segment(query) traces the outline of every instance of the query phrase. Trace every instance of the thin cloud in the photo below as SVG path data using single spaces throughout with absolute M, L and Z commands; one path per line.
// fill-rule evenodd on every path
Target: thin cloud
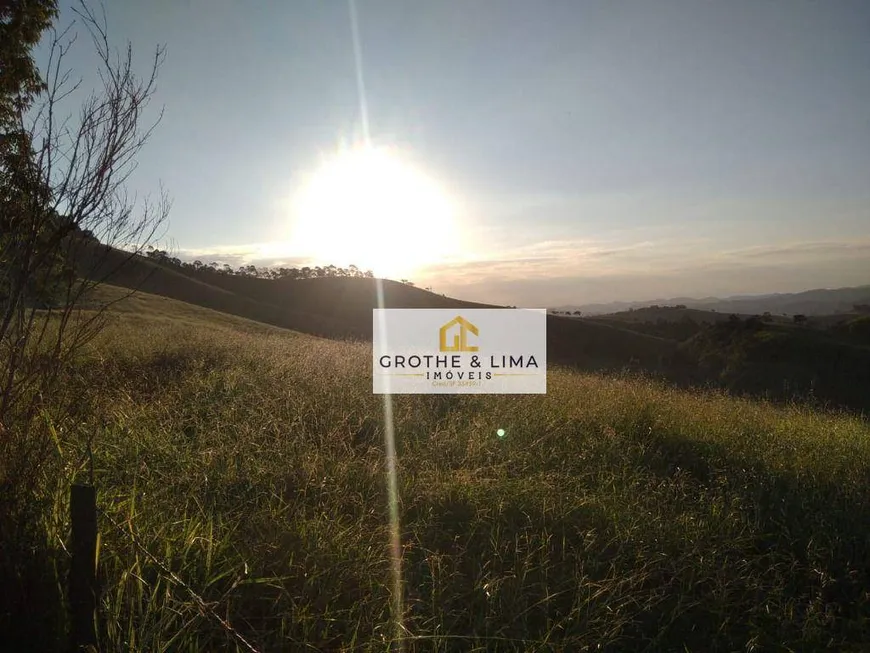
M 475 283 L 485 279 L 494 281 L 503 280 L 507 281 L 533 278 L 548 279 L 571 275 L 598 276 L 645 268 L 670 256 L 667 243 L 658 243 L 646 241 L 624 244 L 584 239 L 580 240 L 547 240 L 499 251 L 496 256 L 483 256 L 426 267 L 420 271 L 420 276 L 428 280 L 456 283 Z
M 811 242 L 798 242 L 772 246 L 757 246 L 715 251 L 712 240 L 695 238 L 683 240 L 641 241 L 620 246 L 609 242 L 547 240 L 504 252 L 497 258 L 456 262 L 427 269 L 424 273 L 428 284 L 443 292 L 472 300 L 529 306 L 554 306 L 620 299 L 638 299 L 665 296 L 756 293 L 776 290 L 797 291 L 823 282 L 834 287 L 867 283 L 870 266 L 870 240 Z
M 722 252 L 721 258 L 744 259 L 752 259 L 776 257 L 781 258 L 795 258 L 809 255 L 821 257 L 826 256 L 864 256 L 870 254 L 870 240 L 864 241 L 844 241 L 810 242 L 789 243 L 780 245 L 768 246 L 757 246 Z

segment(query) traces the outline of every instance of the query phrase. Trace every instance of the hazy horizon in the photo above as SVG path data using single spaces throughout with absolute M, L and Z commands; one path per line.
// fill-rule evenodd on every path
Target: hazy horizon
M 175 201 L 163 243 L 184 259 L 258 265 L 359 264 L 373 257 L 375 271 L 464 299 L 525 306 L 554 306 L 660 298 L 761 294 L 870 283 L 870 60 L 870 5 L 864 2 L 628 2 L 618 7 L 606 2 L 444 2 L 415 7 L 389 0 L 356 0 L 360 59 L 355 56 L 348 2 L 263 2 L 252 8 L 232 0 L 140 3 L 119 0 L 106 7 L 110 36 L 118 46 L 131 39 L 137 62 L 146 64 L 155 43 L 167 45 L 152 116 L 162 105 L 165 117 L 141 156 L 131 187 L 142 195 L 163 184 Z M 366 223 L 377 216 L 346 216 L 309 234 L 297 215 L 299 188 L 342 147 L 364 141 L 363 106 L 373 146 L 396 152 L 438 190 L 396 170 L 363 182 L 400 189 L 387 208 L 403 220 L 394 244 L 406 255 L 382 263 L 364 249 L 377 244 Z M 441 231 L 436 205 L 442 197 L 456 223 L 438 249 L 429 242 Z M 90 66 L 82 34 L 68 61 L 79 75 Z M 73 18 L 66 0 L 61 3 L 60 26 Z M 361 106 L 356 64 L 360 63 L 365 101 Z M 346 186 L 326 186 L 323 194 L 340 194 Z M 352 199 L 338 207 L 331 211 L 354 211 Z
M 734 302 L 761 300 L 777 297 L 792 297 L 806 293 L 811 293 L 821 291 L 843 291 L 855 288 L 860 289 L 865 288 L 870 289 L 870 284 L 863 284 L 855 287 L 827 287 L 813 288 L 791 292 L 756 293 L 716 296 L 709 295 L 705 296 L 666 296 L 639 298 L 631 300 L 619 300 L 600 302 L 588 302 L 573 304 L 554 305 L 547 308 L 557 310 L 563 310 L 587 307 L 606 307 L 608 313 L 614 306 L 619 307 L 631 305 L 645 305 L 663 302 L 708 302 L 712 305 L 722 302 Z

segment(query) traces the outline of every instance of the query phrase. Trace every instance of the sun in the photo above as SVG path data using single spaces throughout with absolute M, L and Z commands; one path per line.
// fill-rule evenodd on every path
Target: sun
M 455 250 L 458 244 L 454 206 L 448 193 L 436 181 L 406 159 L 395 148 L 363 146 L 342 151 L 325 160 L 301 185 L 292 201 L 293 221 L 292 237 L 293 249 L 325 264 L 352 265 L 371 270 L 377 275 L 398 278 L 412 274 L 423 267 L 439 262 Z

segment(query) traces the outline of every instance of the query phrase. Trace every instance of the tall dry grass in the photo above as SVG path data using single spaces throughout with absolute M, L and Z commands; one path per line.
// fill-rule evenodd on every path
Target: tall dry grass
M 403 646 L 412 651 L 529 650 L 610 651 L 860 650 L 870 639 L 870 503 L 870 425 L 853 417 L 671 389 L 643 378 L 593 376 L 551 369 L 546 396 L 395 396 L 404 599 Z M 43 525 L 47 575 L 60 592 L 67 530 L 64 501 L 70 479 L 90 473 L 84 438 L 91 437 L 101 521 L 102 639 L 106 650 L 145 651 L 248 650 L 237 634 L 259 651 L 331 650 L 384 651 L 397 644 L 392 621 L 388 507 L 381 400 L 371 394 L 370 348 L 363 344 L 326 341 L 224 318 L 170 301 L 141 299 L 135 310 L 120 311 L 71 372 L 64 387 L 82 402 L 78 427 L 57 434 Z

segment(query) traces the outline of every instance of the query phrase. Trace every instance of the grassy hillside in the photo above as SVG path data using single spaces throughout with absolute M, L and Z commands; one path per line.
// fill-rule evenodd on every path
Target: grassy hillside
M 805 336 L 788 331 L 782 318 L 773 316 L 766 328 L 784 327 L 775 338 L 776 351 L 768 355 L 773 345 L 746 348 L 747 341 L 730 325 L 733 316 L 687 308 L 651 307 L 604 316 L 584 318 L 548 315 L 548 361 L 587 371 L 639 370 L 684 385 L 715 386 L 772 398 L 814 397 L 838 406 L 860 411 L 870 410 L 870 384 L 862 367 L 866 357 L 862 350 L 851 350 L 866 339 L 860 326 L 833 328 L 831 323 L 820 321 L 811 326 L 827 330 L 844 342 L 831 350 L 828 336 L 818 337 L 819 346 L 813 348 Z M 371 310 L 379 306 L 379 287 L 385 308 L 474 308 L 487 306 L 450 298 L 394 281 L 347 277 L 278 280 L 193 271 L 95 245 L 81 262 L 81 271 L 96 279 L 107 279 L 120 287 L 135 288 L 247 319 L 324 337 L 370 340 L 372 336 Z M 734 342 L 726 346 L 718 329 L 724 323 L 725 332 L 736 333 Z M 836 364 L 825 358 L 836 353 Z
M 602 324 L 627 326 L 633 329 L 646 328 L 651 332 L 657 328 L 664 333 L 678 334 L 671 325 L 686 323 L 690 322 L 697 326 L 716 324 L 731 321 L 735 317 L 744 321 L 753 317 L 762 318 L 768 324 L 789 325 L 794 323 L 792 315 L 722 313 L 717 311 L 675 306 L 646 307 L 608 314 L 591 316 L 591 320 Z M 802 325 L 822 330 L 829 329 L 857 320 L 867 314 L 854 311 L 845 311 L 840 313 L 819 315 L 808 315 Z
M 394 281 L 347 277 L 331 278 L 271 280 L 230 275 L 211 274 L 197 277 L 146 258 L 100 247 L 90 249 L 90 257 L 82 257 L 80 271 L 88 276 L 121 287 L 140 290 L 253 320 L 324 337 L 372 339 L 372 309 L 379 307 L 378 288 L 380 283 L 384 308 L 497 308 L 447 297 Z M 620 369 L 632 361 L 650 370 L 660 369 L 662 361 L 673 352 L 675 343 L 619 328 L 553 316 L 548 316 L 548 356 L 551 361 L 592 369 Z
M 592 316 L 587 318 L 591 322 L 616 328 L 621 328 L 670 340 L 683 341 L 700 332 L 706 326 L 729 320 L 729 315 L 699 309 L 655 306 L 642 308 L 603 315 Z M 750 316 L 739 316 L 745 318 Z
M 870 425 L 854 417 L 731 398 L 719 393 L 685 393 L 651 381 L 590 375 L 553 367 L 546 396 L 406 396 L 393 399 L 398 465 L 399 548 L 404 596 L 401 617 L 406 651 L 764 651 L 863 650 L 870 638 L 870 540 L 869 532 Z M 387 651 L 397 636 L 391 618 L 393 584 L 381 398 L 371 395 L 370 346 L 301 335 L 144 294 L 116 305 L 109 327 L 67 375 L 66 398 L 79 406 L 79 428 L 54 434 L 57 449 L 40 478 L 42 534 L 19 574 L 28 592 L 7 584 L 0 607 L 0 628 L 35 650 L 51 650 L 61 620 L 57 596 L 68 563 L 65 497 L 70 478 L 88 475 L 85 436 L 93 435 L 93 470 L 100 507 L 103 640 L 106 651 L 246 650 L 238 635 L 260 651 Z
M 844 324 L 842 330 L 825 331 L 809 328 L 753 322 L 722 323 L 705 329 L 680 346 L 680 354 L 693 361 L 698 378 L 717 380 L 730 389 L 743 392 L 765 393 L 773 397 L 802 396 L 870 412 L 870 347 L 859 340 L 866 335 L 863 320 Z
M 697 324 L 713 324 L 728 321 L 733 313 L 721 313 L 717 311 L 694 308 L 670 306 L 656 306 L 654 307 L 646 307 L 602 315 L 594 316 L 590 319 L 604 323 L 625 323 L 629 324 L 667 322 L 673 323 L 689 320 Z M 788 316 L 771 315 L 769 319 L 774 323 L 792 323 L 792 318 Z M 752 314 L 733 314 L 744 320 L 750 318 Z
M 796 399 L 827 402 L 831 405 L 867 413 L 870 408 L 870 317 L 855 313 L 811 317 L 800 324 L 778 316 L 743 316 L 679 307 L 650 307 L 603 316 L 591 317 L 588 321 L 658 337 L 678 344 L 673 354 L 662 367 L 664 377 L 682 384 L 713 385 L 736 392 L 778 399 Z

